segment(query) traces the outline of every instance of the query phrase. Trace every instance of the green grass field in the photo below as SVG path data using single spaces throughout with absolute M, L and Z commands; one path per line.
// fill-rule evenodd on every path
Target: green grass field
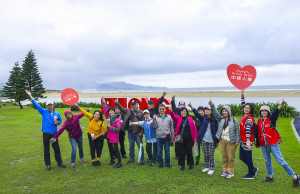
M 143 166 L 138 166 L 137 162 L 130 164 L 126 164 L 127 160 L 122 160 L 123 166 L 121 169 L 115 169 L 111 166 L 107 165 L 110 159 L 107 144 L 105 143 L 101 160 L 102 165 L 94 168 L 91 164 L 87 135 L 87 130 L 88 118 L 82 118 L 81 123 L 83 126 L 84 155 L 88 162 L 84 164 L 79 162 L 78 152 L 77 155 L 76 168 L 70 168 L 70 160 L 71 146 L 69 142 L 67 132 L 64 132 L 59 139 L 62 154 L 62 158 L 67 167 L 66 169 L 58 168 L 54 158 L 53 149 L 51 148 L 52 169 L 48 171 L 44 168 L 41 123 L 41 115 L 34 109 L 30 107 L 26 107 L 22 110 L 17 106 L 9 105 L 0 107 L 0 152 L 1 156 L 0 161 L 0 193 L 23 193 L 27 192 L 48 193 L 89 193 L 93 192 L 112 193 L 181 193 L 185 192 L 194 193 L 300 193 L 300 187 L 293 188 L 291 179 L 280 165 L 279 166 L 273 158 L 273 165 L 275 173 L 275 181 L 272 183 L 263 183 L 262 180 L 267 174 L 261 150 L 256 148 L 254 149 L 253 154 L 254 165 L 260 168 L 258 174 L 255 180 L 244 180 L 240 178 L 247 173 L 247 168 L 238 158 L 239 151 L 236 152 L 236 161 L 235 176 L 231 179 L 226 179 L 218 175 L 222 170 L 222 162 L 219 148 L 216 149 L 216 169 L 212 177 L 200 171 L 204 168 L 203 157 L 201 154 L 201 163 L 192 170 L 179 171 L 179 167 L 174 157 L 174 147 L 171 147 L 171 158 L 172 168 L 158 168 L 158 164 L 152 168 L 147 164 Z M 280 144 L 284 158 L 296 173 L 300 174 L 300 146 L 294 135 L 290 124 L 292 119 L 284 118 L 279 118 L 277 125 L 284 142 Z M 127 155 L 129 155 L 128 147 L 128 140 L 126 135 L 126 143 Z M 63 111 L 66 109 L 57 109 L 61 114 L 64 122 Z M 139 155 L 136 148 L 136 156 Z M 147 158 L 146 152 L 144 157 Z

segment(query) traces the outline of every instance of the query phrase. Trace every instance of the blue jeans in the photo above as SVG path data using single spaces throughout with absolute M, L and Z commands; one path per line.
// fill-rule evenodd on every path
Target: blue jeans
M 77 149 L 76 145 L 78 145 L 79 151 L 79 153 L 80 159 L 84 158 L 83 149 L 83 139 L 81 135 L 80 137 L 75 139 L 76 138 L 69 138 L 69 140 L 71 144 L 72 148 L 71 155 L 71 163 L 75 163 Z
M 266 148 L 266 146 L 262 147 L 261 146 L 262 152 L 264 157 L 267 170 L 269 176 L 273 176 L 274 174 L 270 153 L 272 153 L 274 157 L 278 164 L 280 164 L 288 174 L 290 176 L 291 176 L 295 175 L 294 171 L 291 168 L 285 161 L 280 151 L 279 145 L 277 144 L 271 146 L 271 152 L 268 152 Z
M 157 138 L 157 152 L 159 161 L 159 165 L 163 165 L 163 158 L 162 154 L 163 148 L 164 146 L 165 156 L 165 163 L 166 165 L 170 165 L 170 141 L 166 140 L 168 141 L 163 140 L 163 138 Z
M 130 149 L 130 159 L 133 160 L 134 160 L 135 156 L 135 150 L 134 143 L 136 142 L 137 145 L 140 150 L 140 145 L 142 141 L 141 142 L 141 137 L 138 135 L 140 134 L 128 133 L 128 137 L 130 146 L 129 151 Z M 142 146 L 142 153 L 141 160 L 144 160 L 144 149 Z

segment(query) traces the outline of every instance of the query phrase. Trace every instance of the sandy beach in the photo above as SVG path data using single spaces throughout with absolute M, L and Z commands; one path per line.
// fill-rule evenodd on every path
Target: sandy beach
M 167 90 L 167 94 L 166 97 L 170 97 L 169 98 L 175 94 L 176 97 L 239 97 L 241 92 L 239 91 L 208 91 L 186 92 L 168 92 Z M 84 98 L 107 97 L 160 97 L 162 93 L 163 92 L 136 92 L 102 93 L 88 93 L 78 92 L 80 98 Z M 300 97 L 300 90 L 266 90 L 262 91 L 245 91 L 245 95 L 248 97 Z M 61 93 L 60 91 L 47 91 L 44 96 L 56 98 L 54 97 L 60 97 Z

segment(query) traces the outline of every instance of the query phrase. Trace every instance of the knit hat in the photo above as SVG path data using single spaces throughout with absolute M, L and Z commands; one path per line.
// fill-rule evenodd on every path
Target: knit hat
M 271 114 L 269 106 L 265 105 L 261 106 L 261 107 L 259 111 L 259 115 L 262 110 L 266 110 L 267 111 Z
M 64 113 L 65 117 L 68 113 L 73 113 L 69 110 L 65 110 Z
M 154 104 L 154 101 L 153 100 L 149 100 L 148 103 L 149 104 Z

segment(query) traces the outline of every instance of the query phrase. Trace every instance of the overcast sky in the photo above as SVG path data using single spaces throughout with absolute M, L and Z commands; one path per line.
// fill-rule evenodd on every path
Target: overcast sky
M 147 86 L 184 87 L 197 87 L 232 86 L 227 77 L 226 69 L 229 64 L 235 63 L 241 66 L 252 65 L 257 69 L 257 77 L 253 85 L 275 85 L 300 84 L 300 1 L 292 0 L 228 0 L 224 1 L 202 0 L 160 0 L 154 1 L 124 0 L 0 0 L 0 84 L 6 83 L 11 69 L 17 60 L 21 64 L 31 48 L 35 54 L 44 85 L 48 89 L 63 89 L 69 87 L 91 89 L 98 83 L 121 81 Z

